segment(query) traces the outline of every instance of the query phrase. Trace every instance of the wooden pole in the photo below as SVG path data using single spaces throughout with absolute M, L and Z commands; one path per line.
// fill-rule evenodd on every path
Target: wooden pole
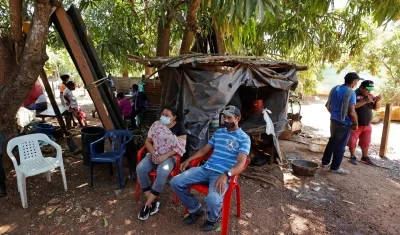
M 51 104 L 62 131 L 64 135 L 64 136 L 68 136 L 68 132 L 62 116 L 59 109 L 54 96 L 47 77 L 43 68 L 39 76 L 42 78 L 42 81 L 48 96 Z
M 61 27 L 64 34 L 65 34 L 66 42 L 69 46 L 70 54 L 76 61 L 77 70 L 80 71 L 83 80 L 87 86 L 94 84 L 95 79 L 90 69 L 90 65 L 85 56 L 85 52 L 80 44 L 79 38 L 77 36 L 70 19 L 63 7 L 58 7 L 54 14 L 57 20 Z M 98 88 L 94 87 L 88 90 L 96 109 L 103 124 L 106 130 L 111 130 L 115 129 L 112 121 L 104 103 L 102 97 Z
M 384 119 L 382 136 L 381 141 L 379 156 L 383 158 L 387 156 L 386 155 L 388 140 L 390 127 L 392 108 L 392 104 L 388 104 L 390 103 L 386 104 L 385 115 Z

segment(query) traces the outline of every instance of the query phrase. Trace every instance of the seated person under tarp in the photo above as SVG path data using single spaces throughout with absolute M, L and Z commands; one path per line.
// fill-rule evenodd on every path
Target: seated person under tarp
M 43 93 L 36 99 L 35 103 L 33 103 L 27 106 L 26 108 L 30 110 L 34 110 L 38 112 L 41 112 L 47 109 L 48 107 L 47 97 L 46 97 L 45 93 Z

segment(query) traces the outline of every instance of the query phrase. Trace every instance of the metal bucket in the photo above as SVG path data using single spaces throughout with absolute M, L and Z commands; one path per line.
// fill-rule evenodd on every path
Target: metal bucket
M 306 176 L 315 176 L 319 169 L 320 168 L 318 164 L 311 161 L 305 160 L 293 160 L 291 163 L 293 171 L 296 174 Z

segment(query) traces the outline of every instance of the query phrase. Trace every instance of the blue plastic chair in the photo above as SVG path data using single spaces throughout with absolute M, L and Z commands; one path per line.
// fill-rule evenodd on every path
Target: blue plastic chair
M 6 194 L 5 176 L 5 174 L 3 166 L 3 155 L 4 141 L 4 137 L 1 133 L 0 135 L 0 196 L 6 196 L 7 192 Z
M 126 148 L 126 144 L 131 141 L 132 135 L 130 131 L 126 130 L 113 130 L 107 132 L 102 138 L 90 144 L 90 185 L 93 186 L 93 168 L 94 162 L 107 163 L 116 163 L 118 167 L 118 180 L 121 190 L 123 187 L 123 156 L 125 152 Z M 96 153 L 95 149 L 95 145 L 100 143 L 106 139 L 110 139 L 111 144 L 111 148 L 108 152 L 100 153 Z

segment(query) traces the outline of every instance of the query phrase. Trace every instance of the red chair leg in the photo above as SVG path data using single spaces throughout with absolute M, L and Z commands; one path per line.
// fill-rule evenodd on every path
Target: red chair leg
M 232 195 L 232 189 L 227 189 L 229 190 L 225 193 L 223 201 L 222 212 L 221 231 L 221 235 L 226 235 L 228 234 L 228 230 L 230 211 L 230 207 Z
M 175 204 L 179 202 L 179 199 L 176 193 L 173 193 L 173 203 Z
M 236 190 L 237 207 L 237 217 L 240 217 L 241 215 L 241 197 L 240 186 L 238 185 L 237 184 L 235 188 Z
M 135 196 L 136 200 L 139 200 L 140 194 L 140 187 L 137 177 L 136 179 L 136 185 Z

